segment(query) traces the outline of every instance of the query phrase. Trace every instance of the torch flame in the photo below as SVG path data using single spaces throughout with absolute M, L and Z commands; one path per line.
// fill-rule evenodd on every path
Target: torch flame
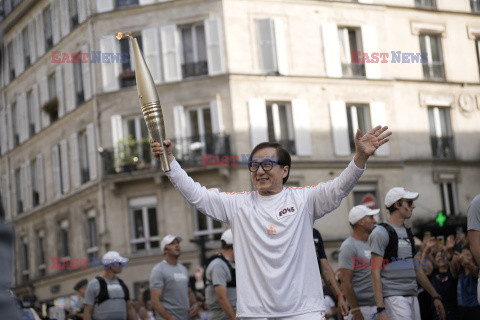
M 133 39 L 133 36 L 132 38 L 131 33 L 123 33 L 119 32 L 116 36 L 117 39 L 120 40 L 124 37 L 129 37 Z

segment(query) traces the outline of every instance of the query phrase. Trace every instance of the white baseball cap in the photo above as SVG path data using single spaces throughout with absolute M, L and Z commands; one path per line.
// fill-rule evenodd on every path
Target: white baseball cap
M 169 234 L 162 239 L 161 244 L 161 252 L 163 252 L 165 247 L 170 244 L 175 240 L 177 239 L 179 243 L 180 241 L 181 243 L 182 239 L 180 236 L 176 236 Z
M 385 199 L 385 206 L 388 208 L 394 204 L 396 202 L 401 199 L 408 199 L 415 200 L 419 197 L 419 193 L 415 192 L 411 192 L 401 187 L 394 187 L 387 192 Z
M 102 264 L 104 265 L 108 265 L 114 263 L 126 263 L 130 260 L 129 259 L 121 256 L 118 252 L 114 251 L 109 251 L 103 255 L 102 260 Z
M 233 235 L 231 229 L 226 229 L 228 230 L 224 231 L 221 237 L 221 240 L 226 241 L 224 242 L 228 245 L 232 245 L 233 243 Z
M 364 205 L 357 205 L 350 210 L 348 218 L 349 218 L 349 222 L 353 225 L 363 218 L 368 215 L 374 215 L 378 214 L 380 210 L 379 209 L 375 209 L 373 210 Z

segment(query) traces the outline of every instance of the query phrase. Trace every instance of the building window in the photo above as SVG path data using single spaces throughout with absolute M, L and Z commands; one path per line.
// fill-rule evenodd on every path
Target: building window
M 56 77 L 55 73 L 53 73 L 48 76 L 48 90 L 49 104 L 51 107 L 45 112 L 48 112 L 50 120 L 50 123 L 52 123 L 57 120 L 58 120 L 58 106 Z
M 71 26 L 72 31 L 79 23 L 78 16 L 78 7 L 77 0 L 68 0 L 70 18 Z M 80 0 L 82 1 L 84 0 Z
M 340 55 L 342 67 L 342 73 L 344 77 L 366 77 L 365 67 L 365 63 L 352 63 L 352 52 L 363 52 L 362 44 L 361 31 L 359 28 L 355 28 L 339 27 L 338 32 L 340 51 Z
M 127 7 L 134 6 L 139 4 L 139 1 L 137 0 L 116 0 L 116 6 L 118 9 Z
M 29 37 L 28 28 L 24 28 L 22 31 L 23 52 L 24 61 L 24 65 L 25 69 L 30 66 L 31 62 L 30 55 L 30 44 Z
M 211 113 L 210 106 L 206 105 L 204 106 L 189 107 L 185 110 L 186 116 L 187 131 L 189 150 L 189 157 L 192 159 L 199 157 L 203 154 L 213 154 L 213 134 Z
M 88 150 L 88 140 L 87 136 L 86 131 L 83 131 L 79 133 L 78 138 L 78 148 L 80 171 L 80 176 L 81 182 L 82 184 L 88 182 L 90 179 L 89 165 L 88 158 L 89 153 Z
M 74 63 L 73 69 L 74 75 L 74 82 L 77 106 L 83 103 L 85 100 L 83 85 L 82 64 L 80 63 Z
M 368 105 L 351 104 L 347 104 L 346 108 L 347 114 L 348 127 L 350 147 L 352 153 L 356 152 L 355 151 L 355 136 L 358 128 L 362 133 L 364 133 L 371 129 L 371 125 L 369 107 Z
M 415 6 L 421 8 L 437 9 L 436 8 L 436 0 L 415 0 Z
M 96 258 L 98 257 L 97 234 L 96 228 L 95 211 L 96 210 L 92 209 L 88 211 L 87 216 L 87 247 L 86 251 L 88 259 L 91 261 Z
M 432 80 L 445 80 L 445 76 L 443 58 L 440 35 L 432 34 L 424 34 L 420 36 L 420 47 L 422 53 L 427 53 L 427 63 L 422 63 L 423 67 L 424 75 L 425 79 Z
M 20 118 L 19 111 L 19 107 L 18 109 L 16 103 L 12 103 L 11 108 L 11 118 L 12 122 L 11 124 L 13 139 L 14 147 L 18 146 L 20 143 L 20 130 L 19 121 L 21 117 Z
M 472 13 L 480 13 L 480 0 L 470 0 L 471 8 Z
M 129 204 L 129 209 L 133 228 L 132 233 L 133 233 L 131 241 L 133 251 L 135 252 L 147 250 L 158 249 L 160 245 L 160 239 L 158 231 L 157 216 L 156 207 L 157 205 L 155 197 L 145 197 L 143 198 L 130 199 Z
M 15 55 L 14 52 L 14 48 L 13 41 L 11 41 L 7 46 L 8 53 L 9 69 L 9 81 L 12 81 L 15 77 L 15 64 L 14 59 Z
M 180 29 L 182 45 L 182 74 L 183 78 L 199 76 L 208 74 L 208 70 L 207 55 L 205 33 L 203 24 L 199 24 L 195 25 L 182 27 Z
M 33 159 L 30 164 L 30 171 L 31 177 L 30 175 L 31 181 L 31 199 L 32 207 L 38 206 L 39 202 L 39 182 L 37 168 L 37 163 L 36 159 Z
M 62 220 L 59 224 L 59 236 L 58 240 L 59 250 L 59 254 L 63 261 L 64 260 L 69 260 L 70 258 L 69 245 L 69 234 L 68 230 L 69 226 L 69 221 L 67 220 Z
M 437 159 L 453 159 L 455 156 L 454 152 L 453 137 L 450 118 L 450 109 L 447 107 L 428 107 L 428 113 L 429 121 L 432 152 L 433 157 Z
M 29 255 L 28 240 L 25 236 L 21 241 L 22 245 L 22 281 L 25 282 L 29 281 L 30 276 L 29 267 Z
M 453 181 L 440 182 L 440 191 L 442 198 L 443 211 L 447 216 L 454 215 L 459 215 L 458 208 L 458 202 L 456 186 L 456 182 Z
M 120 41 L 121 57 L 128 56 L 130 59 L 123 59 L 122 66 L 122 71 L 120 75 L 120 82 L 122 87 L 127 87 L 136 85 L 134 60 L 133 57 L 133 53 L 131 41 L 127 38 L 122 38 Z M 142 38 L 141 34 L 132 34 L 137 40 L 138 45 L 141 50 L 143 50 Z
M 206 240 L 220 240 L 221 235 L 224 230 L 221 222 L 213 219 L 205 215 L 194 208 L 193 207 L 194 213 L 193 215 L 194 219 L 194 235 L 197 237 L 203 236 L 206 237 Z
M 295 146 L 293 125 L 291 105 L 289 103 L 279 102 L 266 102 L 267 120 L 267 126 L 269 141 L 273 142 L 274 141 L 279 143 L 286 147 L 292 154 L 296 154 Z
M 45 242 L 44 231 L 42 230 L 37 233 L 38 243 L 38 267 L 39 275 L 41 276 L 45 276 L 46 272 L 46 268 L 45 247 Z
M 479 72 L 480 75 L 480 38 L 476 38 L 475 40 L 476 46 L 477 58 L 477 60 Z
M 50 6 L 49 6 L 44 9 L 43 14 L 44 29 L 45 39 L 45 51 L 49 51 L 53 46 L 53 34 L 52 29 L 53 31 L 52 15 L 52 11 Z
M 21 176 L 21 172 L 20 168 L 16 170 L 15 170 L 14 174 L 15 184 L 15 193 L 16 209 L 16 213 L 19 214 L 23 212 L 23 201 L 22 192 L 23 188 Z
M 141 115 L 136 117 L 131 117 L 124 119 L 124 136 L 127 137 L 127 141 L 125 141 L 124 152 L 125 157 L 131 160 L 136 166 L 140 165 L 140 167 L 147 165 L 152 165 L 152 160 L 149 141 L 149 132 L 143 117 Z
M 33 91 L 31 90 L 27 92 L 26 97 L 27 108 L 28 112 L 26 116 L 27 116 L 28 124 L 28 137 L 32 137 L 35 133 L 35 116 L 36 112 L 38 112 L 35 108 L 33 101 Z

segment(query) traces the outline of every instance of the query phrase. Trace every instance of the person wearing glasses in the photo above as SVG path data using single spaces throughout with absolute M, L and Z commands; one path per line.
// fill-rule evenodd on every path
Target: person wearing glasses
M 388 191 L 385 198 L 385 205 L 390 214 L 388 221 L 376 226 L 373 230 L 368 239 L 371 252 L 371 275 L 374 295 L 377 307 L 376 319 L 381 320 L 420 320 L 420 310 L 417 295 L 417 281 L 432 297 L 438 319 L 445 320 L 445 313 L 441 298 L 422 269 L 423 265 L 419 260 L 413 260 L 416 254 L 413 234 L 410 229 L 404 226 L 405 220 L 410 219 L 415 208 L 414 201 L 418 198 L 419 194 L 415 192 L 411 192 L 401 187 L 395 187 Z
M 391 134 L 386 127 L 377 126 L 362 136 L 358 129 L 355 139 L 356 154 L 346 169 L 335 180 L 306 187 L 283 187 L 288 179 L 291 166 L 291 158 L 289 152 L 281 145 L 275 142 L 264 142 L 256 146 L 251 153 L 248 164 L 251 180 L 255 190 L 240 192 L 221 192 L 217 189 L 208 189 L 193 181 L 180 166 L 172 154 L 172 143 L 168 140 L 163 141 L 163 146 L 151 139 L 152 154 L 158 159 L 166 151 L 172 169 L 166 174 L 179 193 L 193 206 L 202 213 L 231 226 L 236 260 L 237 308 L 237 317 L 241 319 L 292 319 L 296 320 L 311 319 L 324 319 L 325 313 L 324 300 L 320 273 L 316 259 L 313 237 L 313 222 L 338 207 L 344 197 L 348 195 L 364 171 L 368 157 L 379 147 L 388 141 Z

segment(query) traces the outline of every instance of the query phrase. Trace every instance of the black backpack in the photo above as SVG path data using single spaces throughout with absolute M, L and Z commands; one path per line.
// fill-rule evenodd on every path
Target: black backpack
M 220 259 L 225 262 L 228 267 L 230 271 L 231 279 L 231 281 L 227 282 L 227 287 L 236 287 L 236 274 L 235 270 L 227 260 L 222 254 L 217 254 L 215 255 L 210 257 L 207 261 L 204 270 L 204 277 L 205 287 L 212 285 L 212 281 L 207 279 L 206 275 L 206 271 L 210 263 L 214 260 L 219 258 Z
M 392 262 L 392 258 L 398 259 L 398 236 L 395 230 L 392 226 L 387 223 L 381 223 L 380 226 L 384 227 L 387 231 L 389 235 L 389 242 L 385 250 L 384 256 L 384 260 L 388 260 L 387 264 Z M 410 241 L 412 252 L 412 258 L 415 257 L 416 252 L 414 238 L 413 234 L 410 228 L 405 227 L 409 241 Z
M 107 284 L 104 278 L 102 277 L 97 277 L 95 278 L 99 281 L 100 287 L 100 291 L 98 295 L 95 300 L 95 304 L 100 304 L 104 302 L 106 300 L 110 299 L 108 292 Z M 129 291 L 124 281 L 119 278 L 115 278 L 119 281 L 119 283 L 122 288 L 124 293 L 124 297 L 125 301 L 131 300 L 129 298 Z

